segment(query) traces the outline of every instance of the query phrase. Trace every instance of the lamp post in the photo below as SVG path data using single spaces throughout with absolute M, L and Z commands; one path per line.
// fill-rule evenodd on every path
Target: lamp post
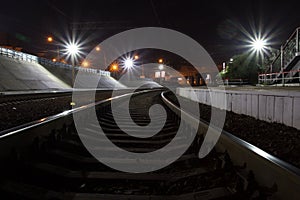
M 140 78 L 145 78 L 144 71 L 144 66 L 142 61 L 139 61 L 139 63 L 141 67 L 141 73 Z M 139 55 L 135 55 L 134 58 L 135 61 L 140 59 Z
M 163 68 L 164 70 L 164 65 L 162 64 L 161 63 L 158 67 L 160 71 L 160 78 L 159 83 L 161 84 L 163 76 L 162 78 L 163 75 L 162 72 Z
M 251 47 L 252 51 L 256 52 L 257 54 L 261 56 L 261 67 L 263 66 L 264 56 L 264 52 L 266 52 L 267 47 L 267 43 L 265 39 L 261 38 L 257 38 L 251 41 Z
M 72 68 L 72 87 L 74 87 L 75 73 L 75 68 L 74 70 L 75 66 L 74 67 L 75 63 L 75 60 L 79 53 L 79 46 L 75 43 L 74 42 L 67 44 L 66 47 L 67 52 L 71 58 Z
M 112 75 L 116 80 L 118 77 L 118 75 L 117 74 L 119 70 L 119 67 L 117 62 L 115 62 L 110 66 L 109 70 L 112 74 Z
M 60 51 L 58 43 L 54 40 L 52 36 L 48 36 L 47 39 L 47 41 L 48 43 L 56 45 L 57 51 L 57 57 L 55 58 L 54 59 L 59 62 L 60 60 Z
M 127 71 L 128 73 L 129 71 L 128 76 L 130 82 L 131 80 L 131 68 L 133 68 L 134 64 L 134 60 L 131 58 L 127 58 L 123 61 L 123 65 L 124 67 Z

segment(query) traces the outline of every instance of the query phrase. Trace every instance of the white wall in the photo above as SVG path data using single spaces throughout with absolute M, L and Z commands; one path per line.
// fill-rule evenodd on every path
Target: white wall
M 177 94 L 184 97 L 188 98 L 203 104 L 210 105 L 212 100 L 215 107 L 222 108 L 234 112 L 238 114 L 243 114 L 251 116 L 257 119 L 263 120 L 269 122 L 273 122 L 282 123 L 288 126 L 294 127 L 300 130 L 300 92 L 296 91 L 288 90 L 243 90 L 245 91 L 214 89 L 199 89 L 181 88 L 177 88 Z

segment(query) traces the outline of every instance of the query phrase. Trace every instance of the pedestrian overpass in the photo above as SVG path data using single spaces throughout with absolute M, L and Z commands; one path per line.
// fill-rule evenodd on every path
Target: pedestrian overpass
M 267 70 L 264 74 L 259 74 L 258 79 L 258 84 L 277 84 L 281 85 L 295 83 L 300 83 L 300 43 L 299 36 L 300 27 L 298 27 L 289 38 L 281 47 L 280 52 L 276 57 Z

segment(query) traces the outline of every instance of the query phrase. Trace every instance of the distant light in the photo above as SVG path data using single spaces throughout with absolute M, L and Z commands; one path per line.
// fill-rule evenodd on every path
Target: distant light
M 266 41 L 262 39 L 259 38 L 255 40 L 252 42 L 252 48 L 256 51 L 261 51 L 266 48 Z
M 159 70 L 163 70 L 164 68 L 163 64 L 161 64 L 158 66 Z
M 118 69 L 118 65 L 117 64 L 113 64 L 111 68 L 112 71 L 117 71 Z
M 56 58 L 53 58 L 52 61 L 55 62 L 57 61 Z
M 126 68 L 132 68 L 133 66 L 133 60 L 129 58 L 127 59 L 126 59 L 124 63 Z
M 230 62 L 233 62 L 233 58 L 230 58 Z
M 67 47 L 67 51 L 70 55 L 74 56 L 78 54 L 79 52 L 79 46 L 75 43 L 69 43 L 71 44 L 67 44 L 66 49 Z
M 64 43 L 63 47 L 65 47 L 60 51 L 66 56 L 65 59 L 70 59 L 72 61 L 72 65 L 77 65 L 75 64 L 79 62 L 78 61 L 83 57 L 84 53 L 82 50 L 84 49 L 83 47 L 83 43 L 78 40 L 77 40 L 74 38 L 69 38 L 69 39 L 63 42 Z
M 160 78 L 161 74 L 160 75 L 160 71 L 156 71 L 158 72 L 155 72 L 155 78 Z
M 178 79 L 178 81 L 182 81 L 183 80 L 180 76 Z
M 136 55 L 134 57 L 135 60 L 139 59 L 139 57 L 140 56 Z
M 43 118 L 38 121 L 42 122 L 45 121 L 47 118 Z
M 95 49 L 96 51 L 100 51 L 101 50 L 99 46 L 98 45 Z
M 85 60 L 82 62 L 82 66 L 84 67 L 88 67 L 89 66 L 89 62 Z
M 260 57 L 262 61 L 265 54 L 269 56 L 270 54 L 269 49 L 270 51 L 270 45 L 272 45 L 272 44 L 271 40 L 276 37 L 275 31 L 274 34 L 269 34 L 272 32 L 269 30 L 263 30 L 263 27 L 259 27 L 259 28 L 252 27 L 252 32 L 250 33 L 243 27 L 240 28 L 242 29 L 241 31 L 245 34 L 246 38 L 242 40 L 245 42 L 244 48 L 246 48 L 247 52 L 248 52 L 250 57 L 251 57 L 255 56 L 259 61 Z
M 72 106 L 75 106 L 77 104 L 74 102 L 70 102 L 71 107 Z
M 158 61 L 159 63 L 163 63 L 163 59 L 161 57 Z
M 53 42 L 53 39 L 50 35 L 47 39 L 48 42 Z

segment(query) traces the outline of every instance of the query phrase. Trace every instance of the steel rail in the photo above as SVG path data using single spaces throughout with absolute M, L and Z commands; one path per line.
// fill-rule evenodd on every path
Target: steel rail
M 278 185 L 289 189 L 283 189 L 287 191 L 282 191 L 278 192 L 278 197 L 288 199 L 297 199 L 300 192 L 297 188 L 300 188 L 300 169 L 276 157 L 253 145 L 243 140 L 224 130 L 221 129 L 222 133 L 216 145 L 217 149 L 225 150 L 229 150 L 229 156 L 234 157 L 233 162 L 240 164 L 244 162 L 249 162 L 251 166 L 246 166 L 248 170 L 252 170 L 252 168 L 262 170 L 259 177 L 256 178 L 260 179 L 264 184 L 269 184 L 268 187 L 275 183 Z M 180 116 L 180 113 L 188 117 L 186 123 L 190 124 L 192 127 L 197 129 L 202 126 L 206 127 L 210 126 L 210 128 L 220 131 L 220 129 L 202 119 L 197 119 L 186 111 L 183 111 L 177 106 L 168 99 L 165 95 L 168 92 L 162 92 L 161 96 L 165 104 L 178 115 Z M 230 148 L 235 148 L 239 149 L 232 152 L 230 152 Z M 292 190 L 291 198 L 287 198 L 291 193 L 287 190 Z M 195 125 L 197 120 L 200 126 Z M 243 158 L 243 161 L 234 159 L 239 159 Z M 267 182 L 269 181 L 274 181 L 273 183 Z M 254 170 L 254 174 L 258 172 Z

